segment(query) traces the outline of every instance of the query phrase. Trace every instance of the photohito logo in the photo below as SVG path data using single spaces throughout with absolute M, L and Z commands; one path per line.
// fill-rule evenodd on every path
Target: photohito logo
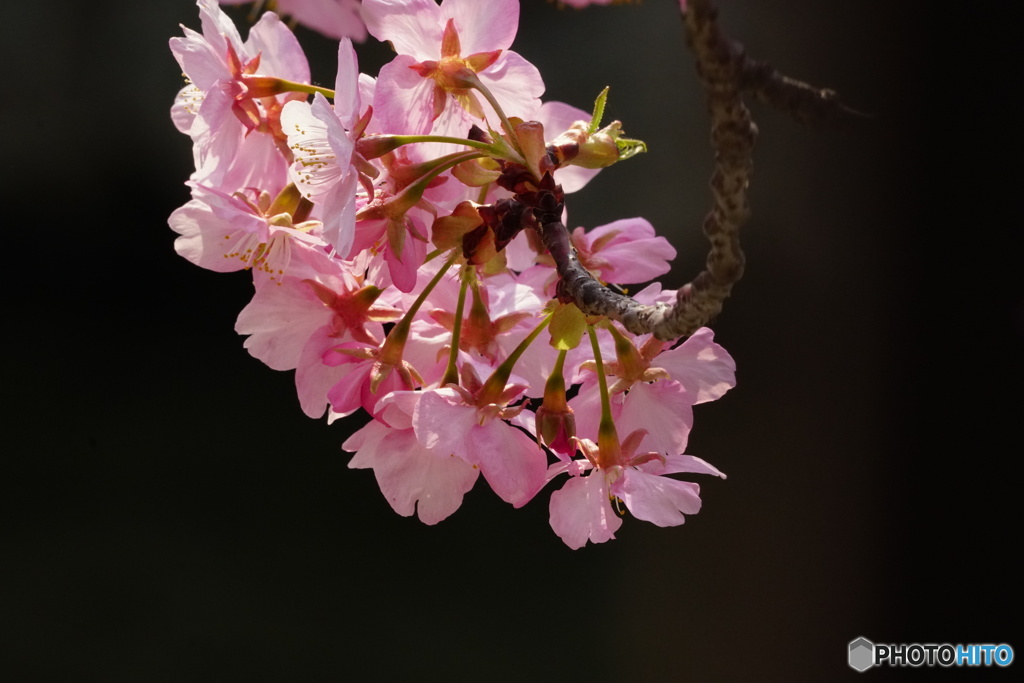
M 1014 654 L 1012 647 L 1006 644 L 896 644 L 876 644 L 860 636 L 848 644 L 848 662 L 850 667 L 860 672 L 864 671 L 874 666 L 943 666 L 992 666 L 1005 667 L 1012 663 Z

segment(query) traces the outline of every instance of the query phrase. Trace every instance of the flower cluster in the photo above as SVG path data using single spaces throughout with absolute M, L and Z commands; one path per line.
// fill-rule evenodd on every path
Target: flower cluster
M 571 548 L 613 539 L 623 507 L 636 517 L 663 526 L 677 525 L 700 508 L 697 485 L 668 475 L 721 472 L 699 458 L 685 454 L 695 404 L 718 398 L 734 385 L 734 363 L 705 327 L 678 345 L 629 332 L 615 321 L 587 316 L 557 292 L 558 275 L 539 235 L 542 214 L 564 216 L 564 195 L 581 189 L 599 170 L 640 150 L 643 144 L 622 137 L 619 122 L 600 128 L 604 92 L 591 113 L 541 98 L 545 88 L 539 70 L 510 48 L 518 26 L 519 0 L 363 0 L 349 27 L 331 23 L 326 33 L 341 37 L 334 90 L 312 86 L 305 54 L 288 26 L 274 12 L 264 12 L 245 39 L 213 0 L 198 0 L 202 29 L 170 40 L 171 49 L 188 80 L 170 112 L 178 129 L 192 138 L 195 169 L 188 182 L 192 198 L 169 217 L 179 255 L 202 267 L 221 272 L 249 270 L 255 293 L 235 322 L 249 352 L 275 370 L 294 370 L 300 406 L 309 417 L 333 420 L 361 411 L 370 419 L 342 445 L 354 454 L 349 467 L 372 469 L 386 499 L 398 513 L 433 525 L 453 513 L 481 474 L 499 498 L 519 508 L 556 479 L 562 486 L 550 496 L 550 524 Z M 618 285 L 643 283 L 667 272 L 675 251 L 643 218 L 629 218 L 567 235 L 577 259 L 597 280 Z M 390 42 L 398 55 L 374 77 L 361 73 L 350 37 L 361 38 L 363 26 L 375 39 Z M 653 284 L 634 295 L 642 303 L 670 302 L 676 295 Z M 302 17 L 299 8 L 316 4 L 280 1 L 280 9 Z M 338 2 L 339 12 L 358 3 Z

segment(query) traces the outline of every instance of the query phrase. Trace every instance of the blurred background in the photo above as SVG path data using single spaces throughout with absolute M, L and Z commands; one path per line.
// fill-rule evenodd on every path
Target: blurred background
M 1021 80 L 1020 23 L 1007 2 L 978 2 L 954 15 L 915 1 L 719 0 L 722 24 L 750 53 L 794 77 L 838 90 L 851 106 L 871 116 L 847 128 L 807 128 L 754 103 L 760 133 L 744 243 L 748 269 L 713 328 L 738 363 L 738 386 L 720 401 L 698 406 L 689 451 L 721 467 L 728 480 L 700 479 L 704 508 L 680 527 L 663 530 L 627 517 L 616 541 L 571 552 L 547 526 L 547 492 L 515 511 L 478 483 L 455 515 L 434 528 L 393 513 L 368 470 L 350 470 L 340 444 L 359 419 L 327 425 L 301 415 L 290 374 L 273 372 L 246 354 L 232 324 L 253 291 L 249 276 L 205 272 L 176 255 L 166 216 L 188 199 L 191 143 L 173 128 L 167 112 L 183 78 L 166 45 L 182 24 L 199 29 L 198 10 L 189 0 L 83 2 L 39 0 L 8 7 L 0 53 L 8 75 L 0 109 L 4 141 L 6 347 L 0 572 L 0 665 L 6 680 L 74 681 L 373 680 L 835 680 L 856 675 L 846 664 L 846 645 L 860 635 L 879 643 L 1008 643 L 1024 654 L 1020 625 L 1020 436 L 1024 299 L 1020 285 L 1019 107 L 1009 93 Z M 700 269 L 708 249 L 700 230 L 712 162 L 705 110 L 673 0 L 572 11 L 541 0 L 524 0 L 515 50 L 540 67 L 551 98 L 587 109 L 605 84 L 611 87 L 607 114 L 651 151 L 602 173 L 569 203 L 570 229 L 642 214 L 680 251 L 666 286 L 679 287 Z M 337 44 L 299 27 L 316 83 L 333 84 Z M 373 73 L 391 56 L 372 41 L 359 48 L 362 70 Z M 928 670 L 929 677 L 1004 673 Z M 875 670 L 866 676 L 905 677 L 905 670 Z M 247 9 L 229 8 L 241 26 Z

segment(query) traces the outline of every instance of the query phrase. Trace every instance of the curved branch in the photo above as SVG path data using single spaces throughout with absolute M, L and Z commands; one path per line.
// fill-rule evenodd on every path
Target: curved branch
M 707 95 L 715 162 L 710 182 L 714 204 L 704 220 L 703 230 L 712 245 L 703 271 L 678 290 L 675 304 L 643 305 L 600 284 L 578 261 L 566 228 L 560 221 L 562 202 L 560 187 L 542 187 L 530 196 L 517 195 L 517 199 L 533 208 L 541 238 L 553 257 L 559 276 L 558 297 L 574 303 L 587 315 L 605 315 L 621 323 L 634 334 L 652 333 L 656 338 L 668 341 L 691 334 L 715 317 L 744 271 L 745 257 L 740 247 L 739 230 L 749 217 L 747 190 L 752 169 L 752 152 L 758 131 L 740 95 L 745 91 L 793 115 L 798 121 L 811 122 L 834 120 L 853 111 L 841 104 L 833 91 L 817 89 L 781 75 L 768 65 L 748 59 L 740 45 L 726 36 L 717 25 L 717 11 L 710 0 L 690 0 L 683 14 L 686 43 L 695 57 L 698 76 Z

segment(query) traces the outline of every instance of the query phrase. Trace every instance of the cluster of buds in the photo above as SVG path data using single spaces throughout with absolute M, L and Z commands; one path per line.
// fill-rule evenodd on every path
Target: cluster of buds
M 542 101 L 543 80 L 535 67 L 510 48 L 518 25 L 519 0 L 363 0 L 357 16 L 363 24 L 331 33 L 388 41 L 398 54 L 373 77 L 359 72 L 355 48 L 346 36 L 339 42 L 337 79 L 333 91 L 311 85 L 307 59 L 291 30 L 272 12 L 264 12 L 245 39 L 213 0 L 198 0 L 202 29 L 171 40 L 171 48 L 188 80 L 171 110 L 174 122 L 193 142 L 195 169 L 188 182 L 192 198 L 169 217 L 178 253 L 199 266 L 221 272 L 245 270 L 253 276 L 254 296 L 235 321 L 248 352 L 275 370 L 294 370 L 300 408 L 312 418 L 362 416 L 366 422 L 343 443 L 352 467 L 372 469 L 387 501 L 399 513 L 433 525 L 456 511 L 480 475 L 501 499 L 519 508 L 551 484 L 550 523 L 556 534 L 572 548 L 613 539 L 624 512 L 661 526 L 677 525 L 700 508 L 697 484 L 668 476 L 689 472 L 725 476 L 709 463 L 685 453 L 695 404 L 718 398 L 734 385 L 734 362 L 704 327 L 681 342 L 631 333 L 612 319 L 584 314 L 565 291 L 545 242 L 561 228 L 573 257 L 598 282 L 611 285 L 642 284 L 668 272 L 675 251 L 643 218 L 624 218 L 602 226 L 565 232 L 565 195 L 578 191 L 600 170 L 645 149 L 642 142 L 622 137 L 618 121 L 601 128 L 606 89 L 590 114 L 564 103 Z M 636 301 L 653 306 L 676 298 L 655 284 L 635 293 Z

